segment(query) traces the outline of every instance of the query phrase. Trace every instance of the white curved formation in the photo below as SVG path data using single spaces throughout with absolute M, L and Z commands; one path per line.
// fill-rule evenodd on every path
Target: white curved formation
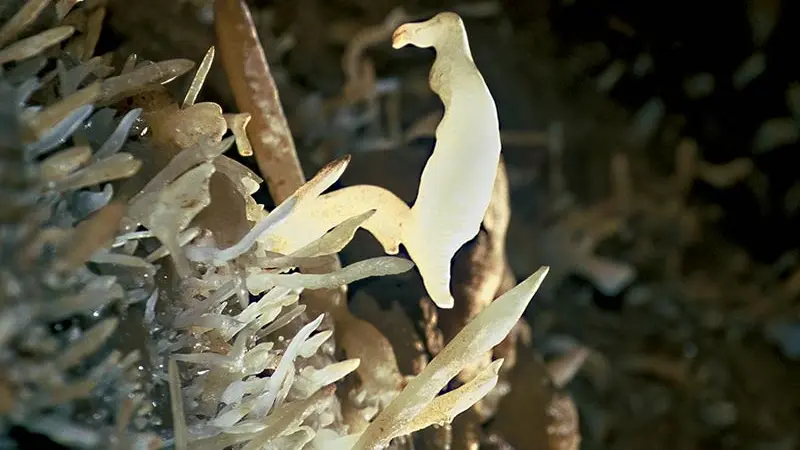
M 443 12 L 426 21 L 401 25 L 393 34 L 392 45 L 397 49 L 410 44 L 422 48 L 434 47 L 437 55 L 428 78 L 431 88 L 441 99 L 445 107 L 444 116 L 436 131 L 436 144 L 432 155 L 424 168 L 417 197 L 403 231 L 403 242 L 420 271 L 429 296 L 440 308 L 452 308 L 454 301 L 449 288 L 451 259 L 460 247 L 476 236 L 490 201 L 501 149 L 499 126 L 495 103 L 482 76 L 474 63 L 463 23 L 459 16 L 450 12 Z

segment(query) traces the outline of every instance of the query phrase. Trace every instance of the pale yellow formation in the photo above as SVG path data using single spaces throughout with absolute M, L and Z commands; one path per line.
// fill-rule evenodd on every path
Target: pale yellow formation
M 445 107 L 445 114 L 436 131 L 436 146 L 423 172 L 417 197 L 408 220 L 404 227 L 403 242 L 420 271 L 429 296 L 440 308 L 452 308 L 454 301 L 449 288 L 451 259 L 461 246 L 476 236 L 490 201 L 501 149 L 498 118 L 494 101 L 473 60 L 462 19 L 454 13 L 443 12 L 424 22 L 403 24 L 393 34 L 393 48 L 400 48 L 410 44 L 422 48 L 433 47 L 436 51 L 436 58 L 428 78 L 431 88 L 441 99 Z
M 478 356 L 499 344 L 517 323 L 549 271 L 549 267 L 542 267 L 536 272 L 494 301 L 461 330 L 425 368 L 419 375 L 412 379 L 398 396 L 374 419 L 358 438 L 350 450 L 376 450 L 385 448 L 393 438 L 434 424 L 446 423 L 480 399 L 494 387 L 502 360 L 497 360 L 481 371 L 475 378 L 456 390 L 438 396 L 442 388 Z
M 387 254 L 397 254 L 401 241 L 403 224 L 409 214 L 409 208 L 399 197 L 384 188 L 370 185 L 356 185 L 321 195 L 328 188 L 337 181 L 349 163 L 349 156 L 324 166 L 315 177 L 299 189 L 293 196 L 297 198 L 297 205 L 289 218 L 261 238 L 265 246 L 274 252 L 289 255 L 312 243 L 329 230 L 347 220 L 374 210 L 360 225 L 372 234 L 381 244 Z
M 308 183 L 318 187 L 307 191 L 305 186 L 295 193 L 299 203 L 290 218 L 263 237 L 264 244 L 273 251 L 288 255 L 311 243 L 331 228 L 346 220 L 374 209 L 375 213 L 360 225 L 374 235 L 388 254 L 397 254 L 401 242 L 419 269 L 429 297 L 441 308 L 453 308 L 454 301 L 449 289 L 451 260 L 458 249 L 477 235 L 491 198 L 501 150 L 498 118 L 494 101 L 472 58 L 463 22 L 457 14 L 444 12 L 425 22 L 403 24 L 393 34 L 393 47 L 400 48 L 409 44 L 419 47 L 434 47 L 437 53 L 429 78 L 431 88 L 441 99 L 445 107 L 445 113 L 436 131 L 436 144 L 432 155 L 424 168 L 416 201 L 411 209 L 394 194 L 378 186 L 358 185 L 321 195 L 341 174 L 349 161 L 340 159 L 320 171 L 327 183 Z

